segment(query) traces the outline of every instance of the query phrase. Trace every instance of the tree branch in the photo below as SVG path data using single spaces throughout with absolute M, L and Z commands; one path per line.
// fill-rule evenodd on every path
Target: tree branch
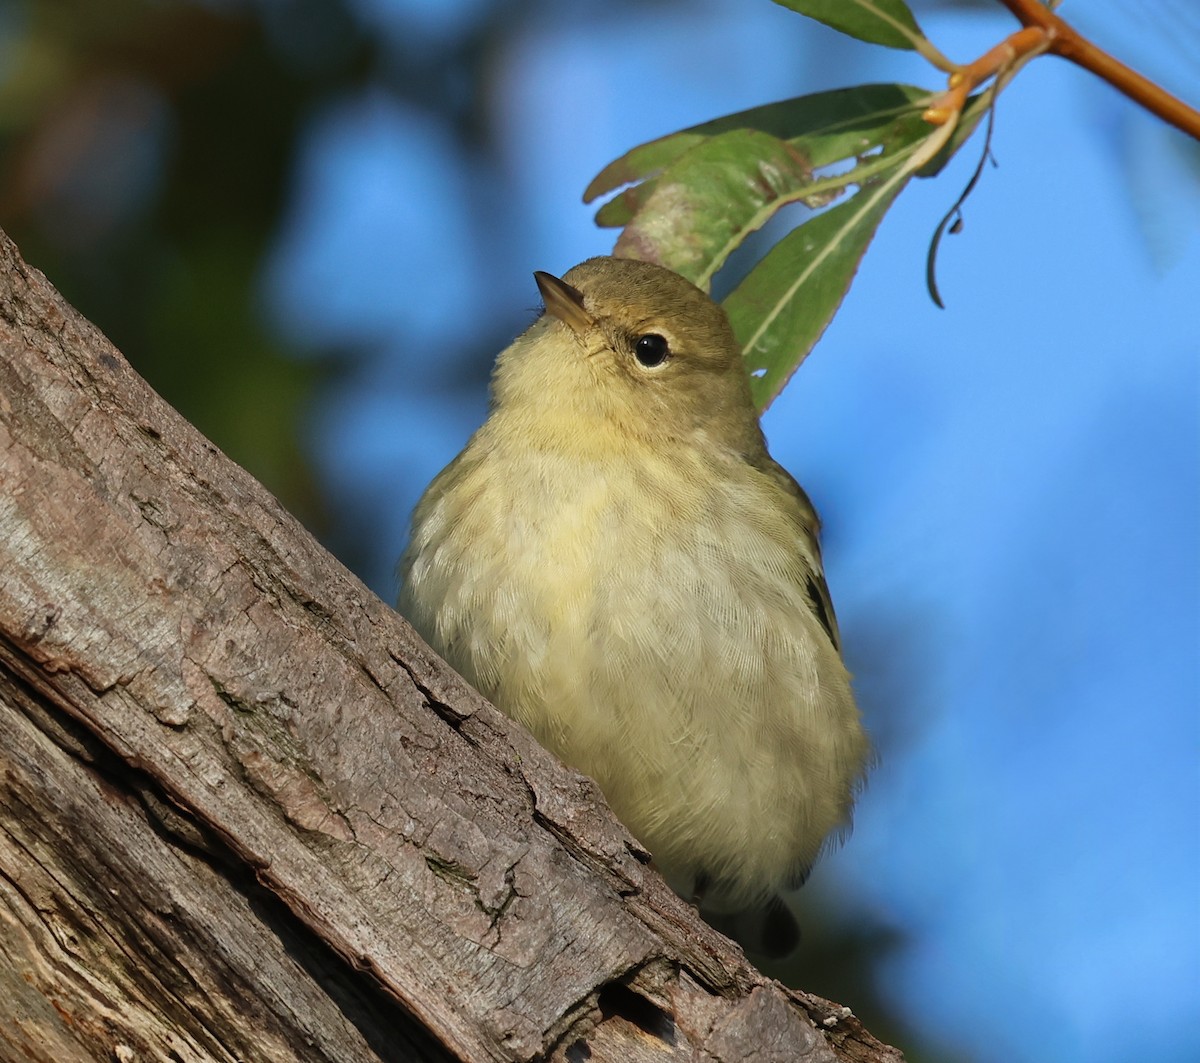
M 1036 27 L 1044 30 L 1049 39 L 1047 51 L 1065 58 L 1102 78 L 1145 109 L 1194 138 L 1200 139 L 1200 113 L 1147 78 L 1128 67 L 1081 35 L 1070 25 L 1038 0 L 998 0 L 1026 27 Z
M 838 1006 L 767 980 L 646 868 L 646 856 L 609 813 L 593 784 L 564 767 L 436 660 L 406 624 L 328 554 L 263 489 L 172 411 L 0 235 L 0 792 L 0 1054 L 66 1063 L 99 1059 L 276 1060 L 663 1060 L 900 1063 L 899 1053 L 880 1044 Z
M 923 113 L 924 120 L 933 125 L 943 125 L 961 113 L 971 93 L 981 85 L 1006 71 L 1010 71 L 1047 50 L 1051 42 L 1048 34 L 1038 27 L 1028 27 L 1014 33 L 977 59 L 956 69 L 950 77 L 948 90 L 934 101 Z

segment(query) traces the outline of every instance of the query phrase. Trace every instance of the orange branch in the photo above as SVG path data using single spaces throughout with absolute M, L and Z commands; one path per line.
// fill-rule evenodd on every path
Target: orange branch
M 949 88 L 923 114 L 924 120 L 933 125 L 942 125 L 961 112 L 971 92 L 988 80 L 1017 63 L 1049 49 L 1052 35 L 1040 27 L 1027 27 L 1014 33 L 973 62 L 957 68 L 949 79 Z
M 999 0 L 1027 28 L 1037 28 L 1047 35 L 1049 43 L 1046 50 L 1071 61 L 1097 75 L 1147 110 L 1194 138 L 1200 140 L 1200 112 L 1182 101 L 1142 75 L 1126 66 L 1079 34 L 1076 30 L 1037 0 Z

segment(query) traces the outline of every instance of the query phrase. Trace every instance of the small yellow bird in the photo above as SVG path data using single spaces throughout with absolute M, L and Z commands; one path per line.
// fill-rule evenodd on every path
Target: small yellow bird
M 617 815 L 648 850 L 675 889 L 717 911 L 771 907 L 778 892 L 799 885 L 831 833 L 845 830 L 870 753 L 853 697 L 820 560 L 817 517 L 804 491 L 767 453 L 738 345 L 724 311 L 700 289 L 666 268 L 640 261 L 598 256 L 573 268 L 562 279 L 536 272 L 546 311 L 496 360 L 489 417 L 463 450 L 433 481 L 414 511 L 410 544 L 402 559 L 400 610 L 431 645 L 475 687 L 570 765 L 595 779 Z

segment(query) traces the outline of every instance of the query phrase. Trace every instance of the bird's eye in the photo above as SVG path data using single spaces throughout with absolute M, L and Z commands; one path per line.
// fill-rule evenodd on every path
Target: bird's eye
M 670 352 L 667 340 L 661 335 L 653 333 L 643 335 L 637 339 L 634 349 L 636 359 L 643 366 L 649 368 L 658 366 L 667 360 Z

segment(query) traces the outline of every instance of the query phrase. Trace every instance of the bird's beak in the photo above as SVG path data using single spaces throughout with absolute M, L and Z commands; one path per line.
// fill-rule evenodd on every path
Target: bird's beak
M 546 311 L 566 324 L 579 336 L 595 325 L 595 319 L 584 307 L 582 294 L 575 288 L 562 280 L 546 272 L 534 271 L 534 277 L 544 301 Z

